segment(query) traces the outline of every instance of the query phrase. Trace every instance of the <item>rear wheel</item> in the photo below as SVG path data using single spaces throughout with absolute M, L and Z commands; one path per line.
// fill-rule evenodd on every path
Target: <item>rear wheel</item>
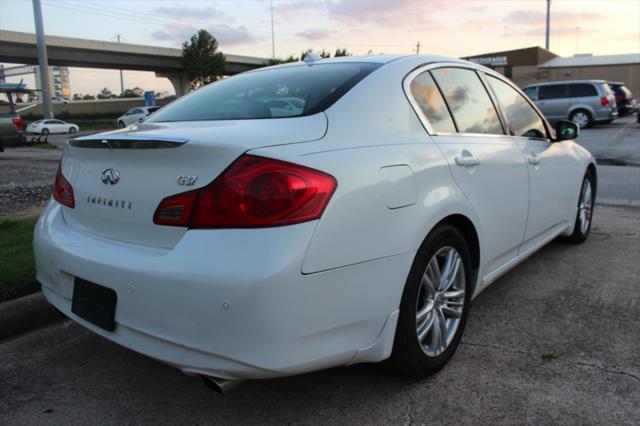
M 70 127 L 68 132 L 69 134 L 73 134 L 77 132 L 77 129 L 74 127 Z
M 593 122 L 592 117 L 588 110 L 580 109 L 571 113 L 570 120 L 577 124 L 581 128 L 588 128 L 592 126 Z
M 117 126 L 118 128 L 122 128 L 126 127 L 124 123 L 125 122 L 119 121 L 118 122 Z
M 394 371 L 414 377 L 424 377 L 434 373 L 443 367 L 453 355 L 462 337 L 470 302 L 472 287 L 472 274 L 470 252 L 463 235 L 457 228 L 449 225 L 442 225 L 433 230 L 425 240 L 416 256 L 403 293 L 392 355 L 386 364 Z
M 568 238 L 568 242 L 576 244 L 584 242 L 588 237 L 591 228 L 594 202 L 595 202 L 596 189 L 594 184 L 595 180 L 591 171 L 588 171 L 584 177 L 580 192 L 573 233 Z

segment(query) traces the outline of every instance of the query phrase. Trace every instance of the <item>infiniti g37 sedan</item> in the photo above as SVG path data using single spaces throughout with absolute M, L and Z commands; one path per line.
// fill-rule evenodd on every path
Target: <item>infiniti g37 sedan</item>
M 205 86 L 161 109 L 141 124 L 117 131 L 73 139 L 66 144 L 55 182 L 54 194 L 34 230 L 37 277 L 48 301 L 67 316 L 105 338 L 176 367 L 185 373 L 223 380 L 270 378 L 359 363 L 383 361 L 396 372 L 422 377 L 441 369 L 453 355 L 460 342 L 472 299 L 497 278 L 556 237 L 578 244 L 589 235 L 596 190 L 596 166 L 591 154 L 573 142 L 579 130 L 573 122 L 560 121 L 552 129 L 531 101 L 507 79 L 483 66 L 444 57 L 411 55 L 313 60 L 252 71 Z M 297 108 L 278 108 L 275 102 L 281 96 Z

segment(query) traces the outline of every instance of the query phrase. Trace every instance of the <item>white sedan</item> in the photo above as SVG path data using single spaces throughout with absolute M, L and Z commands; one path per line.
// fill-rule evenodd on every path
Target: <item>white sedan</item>
M 270 378 L 359 363 L 384 361 L 395 371 L 420 378 L 432 374 L 449 362 L 460 342 L 473 298 L 499 277 L 558 236 L 571 243 L 582 243 L 589 235 L 597 183 L 595 159 L 574 141 L 579 131 L 573 122 L 561 121 L 553 129 L 523 93 L 503 75 L 469 62 L 434 55 L 349 57 L 289 64 L 242 74 L 208 85 L 169 105 L 136 127 L 71 140 L 57 174 L 53 199 L 39 218 L 34 240 L 38 278 L 47 301 L 74 320 L 110 340 L 208 380 L 222 390 L 239 379 Z M 302 107 L 274 113 L 263 100 L 267 95 L 300 98 Z
M 55 134 L 73 134 L 79 132 L 79 127 L 75 124 L 65 122 L 61 120 L 55 119 L 44 119 L 33 122 L 29 125 L 27 129 L 29 133 L 42 134 L 42 135 Z

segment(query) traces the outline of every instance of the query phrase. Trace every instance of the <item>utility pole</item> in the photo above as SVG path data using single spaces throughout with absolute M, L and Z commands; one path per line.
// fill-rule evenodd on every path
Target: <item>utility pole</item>
M 121 92 L 120 94 L 123 98 L 124 96 L 124 90 L 123 75 L 123 71 L 121 68 L 119 71 L 120 76 L 120 80 Z M 117 41 L 117 43 L 120 44 L 121 39 L 121 35 L 119 34 L 116 35 Z
M 420 49 L 421 45 L 419 40 L 416 45 L 416 50 L 415 48 L 416 54 L 417 55 L 421 54 L 420 53 Z
M 547 0 L 546 22 L 546 37 L 545 46 L 546 50 L 549 50 L 550 46 L 550 14 L 551 0 Z
M 43 111 L 45 118 L 54 118 L 51 97 L 51 86 L 49 76 L 49 71 L 45 37 L 42 12 L 40 0 L 33 0 L 33 4 L 35 25 L 37 46 L 37 52 L 39 67 L 40 80 L 43 100 L 42 98 Z
M 275 59 L 275 48 L 274 29 L 274 24 L 273 5 L 273 0 L 270 1 L 271 19 L 271 26 L 272 46 L 272 59 Z

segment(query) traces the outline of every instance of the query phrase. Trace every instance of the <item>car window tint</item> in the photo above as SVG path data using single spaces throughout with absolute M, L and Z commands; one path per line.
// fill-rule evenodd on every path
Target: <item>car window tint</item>
M 43 123 L 45 124 L 56 124 L 58 123 L 54 120 L 48 120 Z
M 148 110 L 148 114 L 150 114 L 158 110 L 161 107 L 150 107 L 146 110 Z
M 535 100 L 536 100 L 536 96 L 537 88 L 535 87 L 528 87 L 530 88 L 526 88 L 523 90 L 524 92 L 530 99 Z
M 548 99 L 565 98 L 569 97 L 568 91 L 567 89 L 567 85 L 564 84 L 560 85 L 549 85 L 539 86 L 538 91 L 538 99 L 541 100 Z
M 143 113 L 145 112 L 141 109 L 134 109 L 132 112 L 132 114 L 138 114 Z
M 354 62 L 348 63 L 318 64 L 313 66 L 299 65 L 271 68 L 241 74 L 212 83 L 186 96 L 182 97 L 151 116 L 147 122 L 152 123 L 171 121 L 224 120 L 251 119 L 267 119 L 275 117 L 294 117 L 310 115 L 324 111 L 339 99 L 360 81 L 381 65 L 373 63 Z M 296 98 L 303 107 L 288 108 L 270 107 L 270 102 L 282 100 Z
M 547 138 L 546 131 L 543 121 L 538 114 L 520 93 L 519 93 L 508 84 L 495 77 L 487 76 L 489 83 L 493 89 L 495 94 L 506 113 L 510 128 L 514 135 L 519 136 L 538 138 Z
M 569 87 L 569 93 L 571 97 L 580 97 L 597 96 L 597 91 L 595 87 L 591 84 L 570 84 Z
M 478 75 L 472 70 L 457 68 L 442 68 L 433 70 L 433 75 L 441 90 L 454 118 L 459 132 L 466 133 L 493 134 L 504 134 L 495 108 Z
M 418 76 L 411 82 L 410 89 L 412 95 L 426 117 L 435 132 L 445 132 L 452 133 L 456 131 L 455 126 L 442 96 L 429 72 L 424 72 Z

